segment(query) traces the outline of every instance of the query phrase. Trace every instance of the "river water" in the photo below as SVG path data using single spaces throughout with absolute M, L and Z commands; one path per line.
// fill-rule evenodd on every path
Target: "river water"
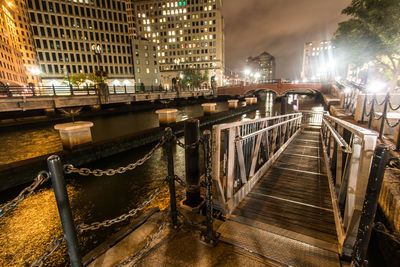
M 158 149 L 150 159 L 142 166 L 132 171 L 110 177 L 103 177 L 68 175 L 67 180 L 67 188 L 76 225 L 83 222 L 90 223 L 116 217 L 134 208 L 153 192 L 167 175 L 166 155 L 163 149 Z M 22 203 L 11 213 L 0 220 L 0 266 L 25 266 L 33 262 L 43 254 L 54 238 L 62 232 L 53 192 L 50 185 L 47 185 Z M 47 125 L 27 129 L 1 133 L 0 137 L 3 142 L 0 152 L 0 162 L 5 163 L 59 151 L 62 147 L 57 134 L 53 129 L 53 125 Z M 99 141 L 140 131 L 158 126 L 157 118 L 153 111 L 97 117 L 91 119 L 95 125 L 92 130 L 94 140 Z M 84 166 L 92 169 L 99 168 L 103 169 L 120 167 L 136 161 L 150 150 L 151 145 L 122 153 Z M 83 255 L 104 241 L 111 234 L 129 223 L 128 221 L 109 228 L 97 230 L 79 235 L 80 249 Z M 280 104 L 274 103 L 272 94 L 267 94 L 258 105 L 258 110 L 230 121 L 235 121 L 239 119 L 252 119 L 274 115 L 280 112 Z M 179 121 L 203 115 L 201 105 L 179 107 L 178 117 Z M 65 245 L 46 261 L 46 266 L 62 266 L 67 264 L 68 260 Z M 174 146 L 174 162 L 176 175 L 184 179 L 184 149 Z M 164 191 L 150 207 L 155 206 L 168 207 L 168 192 Z M 316 105 L 314 99 L 309 97 L 300 98 L 300 109 Z M 3 202 L 15 196 L 16 192 L 11 191 L 1 197 Z M 217 111 L 228 110 L 227 104 L 220 101 L 217 105 Z M 178 187 L 178 193 L 184 189 Z M 201 156 L 200 167 L 203 168 Z

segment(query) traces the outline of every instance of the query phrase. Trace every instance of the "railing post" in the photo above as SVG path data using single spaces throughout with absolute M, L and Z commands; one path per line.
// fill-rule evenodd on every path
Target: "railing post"
M 166 128 L 166 135 L 167 141 L 165 145 L 166 152 L 167 156 L 168 166 L 168 176 L 169 188 L 170 198 L 171 220 L 174 227 L 176 227 L 178 223 L 177 218 L 176 196 L 175 184 L 175 180 L 174 165 L 172 148 L 173 144 L 173 136 L 172 129 L 170 128 Z
M 364 95 L 363 108 L 361 120 L 361 123 L 364 123 L 364 119 L 366 112 L 367 101 L 368 95 L 365 93 Z
M 127 88 L 125 84 L 124 87 L 124 93 L 127 94 Z
M 91 94 L 89 92 L 89 86 L 90 85 L 86 84 L 86 87 L 87 95 Z
M 385 98 L 384 109 L 382 114 L 380 131 L 379 132 L 379 138 L 382 138 L 384 133 L 385 123 L 386 123 L 387 111 L 388 102 L 390 98 L 390 96 L 388 92 Z
M 78 243 L 77 237 L 76 230 L 73 219 L 67 192 L 65 182 L 61 160 L 59 156 L 53 155 L 47 159 L 48 166 L 53 187 L 59 213 L 66 241 L 68 252 L 70 259 L 72 267 L 79 267 L 83 266 Z
M 204 157 L 205 171 L 206 195 L 206 233 L 202 233 L 201 240 L 207 243 L 215 246 L 218 238 L 213 230 L 213 212 L 212 191 L 212 187 L 211 164 L 211 132 L 208 130 L 204 131 L 203 140 Z
M 185 121 L 184 128 L 184 135 L 186 147 L 185 150 L 185 161 L 186 183 L 187 186 L 186 191 L 186 198 L 183 203 L 183 204 L 188 206 L 192 208 L 198 207 L 202 201 L 202 199 L 200 196 L 200 180 L 199 157 L 199 147 L 198 145 L 200 137 L 200 124 L 199 120 L 195 119 L 190 119 Z
M 371 170 L 369 177 L 367 189 L 365 197 L 356 240 L 352 257 L 352 266 L 357 267 L 364 266 L 366 256 L 371 234 L 373 224 L 377 208 L 379 195 L 383 179 L 388 157 L 388 150 L 385 145 L 381 144 L 376 148 L 373 159 L 372 163 Z
M 372 99 L 371 107 L 370 112 L 368 126 L 369 129 L 371 129 L 372 123 L 373 118 L 374 120 L 375 114 L 375 109 L 374 111 L 375 107 L 376 95 L 374 95 Z
M 74 85 L 70 84 L 70 93 L 72 97 L 74 94 L 73 90 L 73 86 Z M 54 86 L 54 85 L 53 84 L 53 86 Z
M 52 85 L 53 95 L 56 96 L 56 92 L 54 84 Z
M 114 94 L 116 94 L 116 86 L 114 84 L 113 87 Z

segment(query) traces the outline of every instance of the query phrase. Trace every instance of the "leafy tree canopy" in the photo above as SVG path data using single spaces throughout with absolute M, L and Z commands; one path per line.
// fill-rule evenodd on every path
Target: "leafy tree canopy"
M 107 73 L 103 71 L 101 73 L 98 71 L 95 72 L 97 73 L 80 73 L 71 75 L 70 74 L 68 78 L 64 78 L 64 82 L 67 84 L 72 83 L 70 84 L 75 85 L 79 87 L 83 84 L 89 81 L 93 83 L 100 83 L 104 81 L 107 77 Z
M 201 83 L 210 81 L 209 80 L 209 74 L 208 70 L 205 70 L 203 74 L 199 69 L 187 69 L 183 71 L 183 77 L 181 80 L 181 84 L 184 86 L 193 86 L 197 87 L 200 86 Z
M 400 75 L 400 0 L 353 0 L 351 4 L 341 12 L 351 17 L 350 19 L 339 24 L 335 37 L 335 43 L 341 55 L 340 61 L 360 66 L 372 61 L 375 65 L 383 70 L 382 75 L 386 74 L 387 79 L 392 81 L 391 86 L 391 90 L 395 87 Z

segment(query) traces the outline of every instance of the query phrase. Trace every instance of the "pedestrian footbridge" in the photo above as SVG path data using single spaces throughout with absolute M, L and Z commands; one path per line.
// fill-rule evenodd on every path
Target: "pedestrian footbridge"
M 213 126 L 213 160 L 214 204 L 223 211 L 227 219 L 218 229 L 222 240 L 252 252 L 280 264 L 291 266 L 341 266 L 340 258 L 353 257 L 355 262 L 366 256 L 365 234 L 373 219 L 368 218 L 369 211 L 368 199 L 376 202 L 377 195 L 373 196 L 367 190 L 369 178 L 377 173 L 373 170 L 370 172 L 376 144 L 376 135 L 369 131 L 322 113 L 312 112 L 301 113 L 262 119 L 256 121 L 242 122 Z

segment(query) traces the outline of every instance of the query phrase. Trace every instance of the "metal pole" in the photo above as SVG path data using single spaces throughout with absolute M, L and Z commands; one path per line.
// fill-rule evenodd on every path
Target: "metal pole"
M 70 84 L 70 92 L 72 97 L 74 95 L 73 90 L 73 86 L 74 85 Z
M 375 116 L 375 112 L 374 107 L 375 105 L 376 95 L 374 95 L 372 100 L 372 104 L 370 112 L 368 127 L 370 130 L 372 125 L 372 120 L 373 120 Z
M 78 243 L 77 236 L 71 210 L 67 192 L 64 178 L 63 169 L 59 156 L 53 155 L 48 158 L 47 161 L 56 200 L 67 246 L 68 252 L 70 259 L 72 267 L 79 267 L 83 266 Z
M 366 108 L 368 95 L 365 93 L 364 96 L 363 110 L 362 114 L 361 123 L 364 123 L 364 119 L 366 112 Z
M 186 143 L 185 154 L 185 161 L 186 183 L 186 198 L 182 204 L 192 207 L 198 207 L 202 200 L 200 196 L 200 179 L 199 156 L 199 145 L 198 145 L 200 138 L 200 124 L 199 120 L 195 119 L 190 119 L 185 121 L 184 127 L 185 145 Z
M 287 112 L 287 98 L 286 96 L 282 96 L 281 99 L 281 115 L 285 115 Z
M 354 247 L 354 251 L 352 257 L 352 266 L 358 267 L 364 266 L 372 229 L 378 203 L 379 195 L 388 158 L 388 150 L 387 146 L 381 144 L 376 148 L 373 159 L 366 193 L 363 206 L 356 242 Z
M 213 211 L 212 192 L 211 159 L 211 132 L 207 129 L 204 133 L 203 145 L 204 151 L 205 174 L 206 192 L 206 232 L 201 232 L 201 241 L 205 242 L 208 246 L 209 245 L 215 246 L 217 244 L 219 235 L 213 231 Z
M 175 182 L 174 165 L 172 148 L 173 142 L 173 138 L 172 129 L 170 128 L 166 128 L 166 133 L 167 141 L 165 145 L 167 157 L 168 165 L 168 178 L 169 184 L 170 200 L 171 218 L 173 226 L 176 227 L 177 225 L 177 214 L 176 199 Z
M 384 129 L 387 115 L 387 110 L 388 102 L 390 98 L 390 96 L 388 92 L 385 98 L 384 108 L 381 120 L 381 125 L 379 133 L 379 138 L 382 138 L 384 133 Z

